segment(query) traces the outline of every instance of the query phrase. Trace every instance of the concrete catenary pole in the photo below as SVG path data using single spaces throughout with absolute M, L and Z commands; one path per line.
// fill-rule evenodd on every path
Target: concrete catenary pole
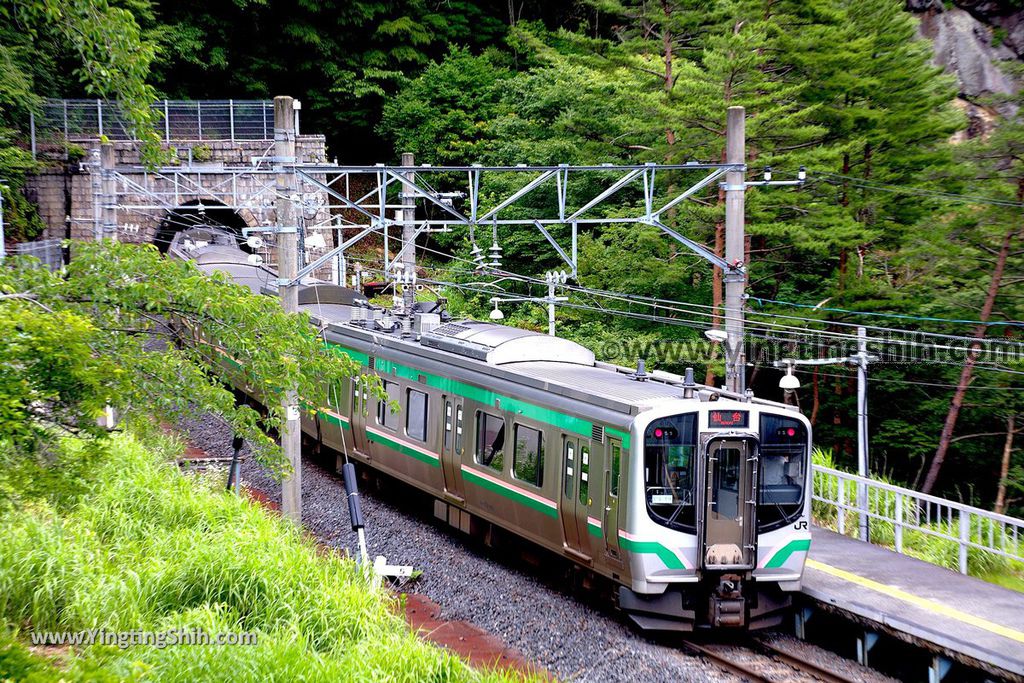
M 731 268 L 723 274 L 725 283 L 726 345 L 726 389 L 742 394 L 746 389 L 745 373 L 746 361 L 744 347 L 743 301 L 746 275 L 744 222 L 745 202 L 745 172 L 733 169 L 726 174 L 725 241 L 725 258 Z M 745 164 L 745 111 L 743 107 L 734 106 L 727 109 L 726 160 L 727 164 Z
M 93 201 L 93 237 L 94 241 L 98 242 L 102 239 L 103 219 L 102 210 L 103 200 L 102 177 L 102 164 L 100 158 L 100 150 L 94 147 L 91 152 L 90 177 Z
M 115 161 L 115 152 L 114 145 L 110 142 L 101 144 L 100 152 L 101 172 L 102 206 L 102 238 L 118 241 L 117 216 L 116 181 L 114 175 Z
M 403 287 L 403 307 L 405 314 L 411 316 L 415 299 L 415 286 L 412 282 L 411 274 L 415 272 L 416 265 L 415 244 L 415 201 L 413 189 L 409 184 L 403 184 L 402 195 L 402 254 L 403 271 L 408 279 Z M 411 168 L 414 164 L 414 154 L 404 152 L 401 156 L 401 166 Z M 411 183 L 415 181 L 415 174 L 410 171 L 403 174 L 407 181 Z
M 279 279 L 278 283 L 283 310 L 287 313 L 298 313 L 298 289 L 296 281 L 298 266 L 298 250 L 296 226 L 292 196 L 296 191 L 294 184 L 294 171 L 285 167 L 295 163 L 295 122 L 293 97 L 279 96 L 274 99 L 274 128 L 276 177 L 277 251 Z M 284 403 L 285 421 L 280 433 L 282 450 L 290 466 L 290 472 L 283 482 L 282 497 L 282 511 L 284 516 L 297 524 L 301 523 L 301 431 L 297 392 L 293 386 L 285 392 Z

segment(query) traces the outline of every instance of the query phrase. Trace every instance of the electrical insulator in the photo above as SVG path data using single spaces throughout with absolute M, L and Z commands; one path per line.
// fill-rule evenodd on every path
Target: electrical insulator
M 472 247 L 471 254 L 472 259 L 474 262 L 477 269 L 482 269 L 485 265 L 485 255 L 482 249 L 474 242 Z
M 489 249 L 490 257 L 490 261 L 487 265 L 491 268 L 496 269 L 501 268 L 502 264 L 501 260 L 502 256 L 502 249 L 495 240 Z

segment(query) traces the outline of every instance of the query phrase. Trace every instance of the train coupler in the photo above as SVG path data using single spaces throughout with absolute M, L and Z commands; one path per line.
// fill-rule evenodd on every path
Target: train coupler
M 742 581 L 740 577 L 735 575 L 723 575 L 709 599 L 709 623 L 715 627 L 739 628 L 746 625 L 746 600 L 742 593 Z

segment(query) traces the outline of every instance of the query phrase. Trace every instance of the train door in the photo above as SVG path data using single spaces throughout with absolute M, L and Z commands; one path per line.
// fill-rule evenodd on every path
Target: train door
M 605 488 L 604 495 L 604 517 L 602 523 L 604 531 L 606 550 L 611 556 L 618 557 L 619 553 L 618 522 L 618 501 L 620 468 L 622 457 L 622 444 L 620 439 L 609 438 L 608 442 L 607 455 L 605 459 L 604 475 Z
M 754 553 L 754 532 L 756 524 L 754 485 L 754 468 L 755 455 L 751 441 L 740 439 L 712 439 L 707 446 L 707 466 L 705 484 L 704 519 L 704 566 L 708 569 L 739 569 L 752 568 Z
M 442 438 L 441 459 L 446 493 L 459 502 L 463 502 L 465 497 L 461 466 L 463 443 L 463 433 L 464 411 L 462 397 L 445 395 L 442 398 Z
M 360 377 L 353 377 L 351 384 L 352 390 L 350 418 L 352 429 L 352 445 L 355 450 L 366 457 L 371 457 L 365 431 L 367 415 L 369 408 L 369 394 L 358 380 Z
M 580 487 L 586 483 L 580 480 L 584 475 L 582 470 L 580 444 L 576 438 L 565 438 L 562 447 L 562 475 L 559 513 L 562 523 L 565 546 L 570 552 L 589 559 L 589 540 L 587 536 L 588 510 L 588 493 Z

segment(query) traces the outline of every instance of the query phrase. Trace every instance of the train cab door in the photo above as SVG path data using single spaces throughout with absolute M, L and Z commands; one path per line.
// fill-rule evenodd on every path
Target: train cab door
M 461 465 L 464 440 L 464 416 L 463 399 L 459 396 L 442 395 L 441 426 L 442 439 L 441 444 L 441 458 L 445 489 L 446 494 L 457 502 L 464 502 L 465 496 Z
M 606 552 L 614 558 L 619 558 L 618 516 L 619 479 L 622 456 L 622 445 L 621 440 L 609 437 L 604 470 L 604 501 L 602 525 L 604 531 L 605 545 Z
M 562 522 L 563 530 L 564 546 L 571 554 L 588 561 L 590 560 L 590 552 L 588 532 L 589 488 L 586 478 L 589 476 L 582 463 L 581 444 L 577 438 L 564 437 L 562 447 L 562 467 L 561 490 L 559 501 L 559 516 Z M 589 459 L 589 446 L 587 450 Z
M 726 439 L 711 439 L 707 444 L 706 453 L 703 560 L 705 569 L 739 570 L 752 568 L 756 548 L 755 543 L 756 513 L 754 489 L 756 456 L 753 442 L 745 439 Z

